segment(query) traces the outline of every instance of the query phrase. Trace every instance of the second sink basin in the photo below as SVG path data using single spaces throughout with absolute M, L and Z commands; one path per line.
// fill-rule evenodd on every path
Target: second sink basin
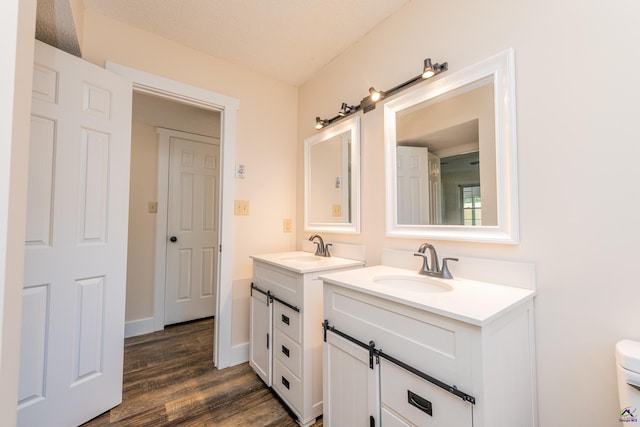
M 378 276 L 373 278 L 373 281 L 377 284 L 413 292 L 439 293 L 452 291 L 453 287 L 445 283 L 426 277 L 421 277 L 401 275 L 390 275 L 386 276 Z

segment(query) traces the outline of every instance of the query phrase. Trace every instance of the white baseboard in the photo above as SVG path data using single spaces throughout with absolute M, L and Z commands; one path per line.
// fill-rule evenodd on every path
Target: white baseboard
M 242 344 L 233 346 L 231 349 L 230 366 L 233 366 L 244 363 L 249 361 L 249 342 L 247 342 Z
M 154 332 L 154 318 L 152 317 L 150 318 L 141 319 L 128 322 L 125 322 L 125 338 L 141 335 L 149 333 Z

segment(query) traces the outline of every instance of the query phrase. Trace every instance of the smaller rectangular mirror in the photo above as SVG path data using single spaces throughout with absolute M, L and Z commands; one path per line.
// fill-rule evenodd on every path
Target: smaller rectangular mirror
M 360 233 L 360 116 L 355 115 L 347 118 L 324 129 L 315 135 L 304 140 L 304 231 L 321 231 L 356 234 Z

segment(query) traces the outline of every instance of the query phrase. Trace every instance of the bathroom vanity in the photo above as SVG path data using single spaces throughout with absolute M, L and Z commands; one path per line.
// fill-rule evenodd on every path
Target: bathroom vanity
M 376 266 L 358 270 L 320 275 L 324 285 L 324 334 L 323 338 L 324 426 L 335 427 L 349 425 L 360 426 L 510 427 L 514 426 L 531 427 L 536 426 L 533 314 L 533 290 L 456 278 L 448 280 L 425 277 L 414 271 L 384 266 Z
M 318 278 L 318 273 L 337 272 L 363 267 L 364 262 L 340 257 L 319 257 L 307 252 L 289 252 L 253 256 L 253 281 L 251 285 L 250 322 L 250 365 L 263 381 L 275 391 L 296 415 L 301 426 L 310 426 L 322 412 L 322 322 L 323 318 L 322 297 L 322 283 Z

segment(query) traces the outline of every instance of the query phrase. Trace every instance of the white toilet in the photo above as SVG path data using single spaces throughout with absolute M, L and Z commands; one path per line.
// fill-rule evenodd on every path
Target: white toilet
M 640 342 L 628 340 L 621 340 L 616 345 L 616 365 L 620 411 L 620 422 L 637 422 L 640 417 Z

